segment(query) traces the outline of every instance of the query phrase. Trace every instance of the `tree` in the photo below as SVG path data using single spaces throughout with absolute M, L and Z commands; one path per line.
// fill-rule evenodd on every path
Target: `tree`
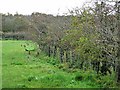
M 117 82 L 119 82 L 120 84 L 120 1 L 118 2 L 116 2 L 117 12 L 116 11 L 117 16 L 116 14 L 117 18 L 117 31 L 118 35 L 117 33 L 118 42 L 117 40 L 118 45 L 117 56 L 118 60 L 117 58 L 118 62 L 117 60 Z

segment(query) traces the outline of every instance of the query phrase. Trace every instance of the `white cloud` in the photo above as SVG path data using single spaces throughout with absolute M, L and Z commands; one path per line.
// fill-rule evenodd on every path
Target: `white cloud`
M 43 13 L 54 14 L 54 15 L 58 14 L 58 12 L 61 14 L 67 12 L 67 9 L 71 9 L 77 7 L 81 7 L 85 1 L 89 1 L 87 0 L 0 0 L 0 12 L 2 13 L 6 13 L 8 12 L 13 14 L 17 12 L 19 13 L 26 14 L 31 14 L 33 12 L 39 12 Z

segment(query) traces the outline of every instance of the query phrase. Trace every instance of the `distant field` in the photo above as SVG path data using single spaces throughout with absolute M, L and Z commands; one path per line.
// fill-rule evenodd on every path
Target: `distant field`
M 35 57 L 36 54 L 36 45 L 32 43 L 27 41 L 17 41 L 7 40 L 9 41 L 2 41 L 2 46 L 3 44 L 2 51 L 2 87 L 5 88 L 51 88 L 66 88 L 94 88 L 99 87 L 99 84 L 93 83 L 96 82 L 97 78 L 92 78 L 96 75 L 94 72 L 90 71 L 86 72 L 88 73 L 83 73 L 83 71 L 79 71 L 70 72 L 70 70 L 60 69 L 60 65 L 56 63 L 56 60 L 45 55 L 41 52 L 39 56 L 40 57 Z M 30 54 L 32 55 L 28 55 L 28 51 L 27 53 L 22 45 L 26 45 L 26 42 L 27 42 L 33 46 L 34 46 L 35 50 Z M 75 80 L 75 76 L 79 74 L 85 76 L 83 79 L 81 76 L 81 81 L 79 81 Z M 55 63 L 54 65 L 53 62 L 55 62 Z M 61 66 L 62 68 L 62 63 Z

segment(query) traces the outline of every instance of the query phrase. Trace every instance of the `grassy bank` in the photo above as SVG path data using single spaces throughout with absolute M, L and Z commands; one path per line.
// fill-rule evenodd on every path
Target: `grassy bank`
M 2 46 L 3 44 L 2 51 L 2 87 L 5 88 L 89 88 L 108 87 L 113 87 L 115 86 L 113 80 L 113 74 L 111 77 L 110 75 L 101 77 L 101 76 L 96 74 L 95 72 L 91 70 L 87 71 L 83 71 L 75 69 L 74 70 L 72 69 L 67 68 L 67 64 L 58 64 L 56 59 L 52 58 L 47 56 L 41 52 L 40 51 L 40 55 L 36 57 L 36 53 L 37 49 L 36 45 L 30 42 L 28 42 L 30 45 L 35 47 L 35 50 L 31 52 L 31 54 L 30 56 L 26 50 L 25 52 L 25 48 L 24 45 L 26 45 L 26 41 L 13 41 L 9 40 L 7 41 L 2 41 Z M 53 63 L 54 62 L 56 63 Z

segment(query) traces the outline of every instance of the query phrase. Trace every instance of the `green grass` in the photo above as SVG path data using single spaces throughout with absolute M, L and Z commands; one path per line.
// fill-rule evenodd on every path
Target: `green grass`
M 35 57 L 36 51 L 31 52 L 31 55 L 28 55 L 28 52 L 26 52 L 23 46 L 20 46 L 26 44 L 26 41 L 16 41 L 8 40 L 6 41 L 1 41 L 3 46 L 2 49 L 2 87 L 5 88 L 92 88 L 103 87 L 99 85 L 101 85 L 101 81 L 99 81 L 97 75 L 94 71 L 90 71 L 86 72 L 79 70 L 72 70 L 64 68 L 60 69 L 59 70 L 60 64 L 58 64 L 56 59 L 52 58 L 51 58 L 47 56 L 41 52 L 39 56 L 40 57 Z M 32 43 L 27 41 L 27 42 L 31 44 L 32 48 L 34 46 L 35 50 L 37 48 L 35 44 Z M 82 78 L 80 81 L 75 79 L 76 76 L 81 76 Z M 56 63 L 57 64 L 53 64 L 52 61 Z M 108 77 L 107 79 L 109 80 Z

